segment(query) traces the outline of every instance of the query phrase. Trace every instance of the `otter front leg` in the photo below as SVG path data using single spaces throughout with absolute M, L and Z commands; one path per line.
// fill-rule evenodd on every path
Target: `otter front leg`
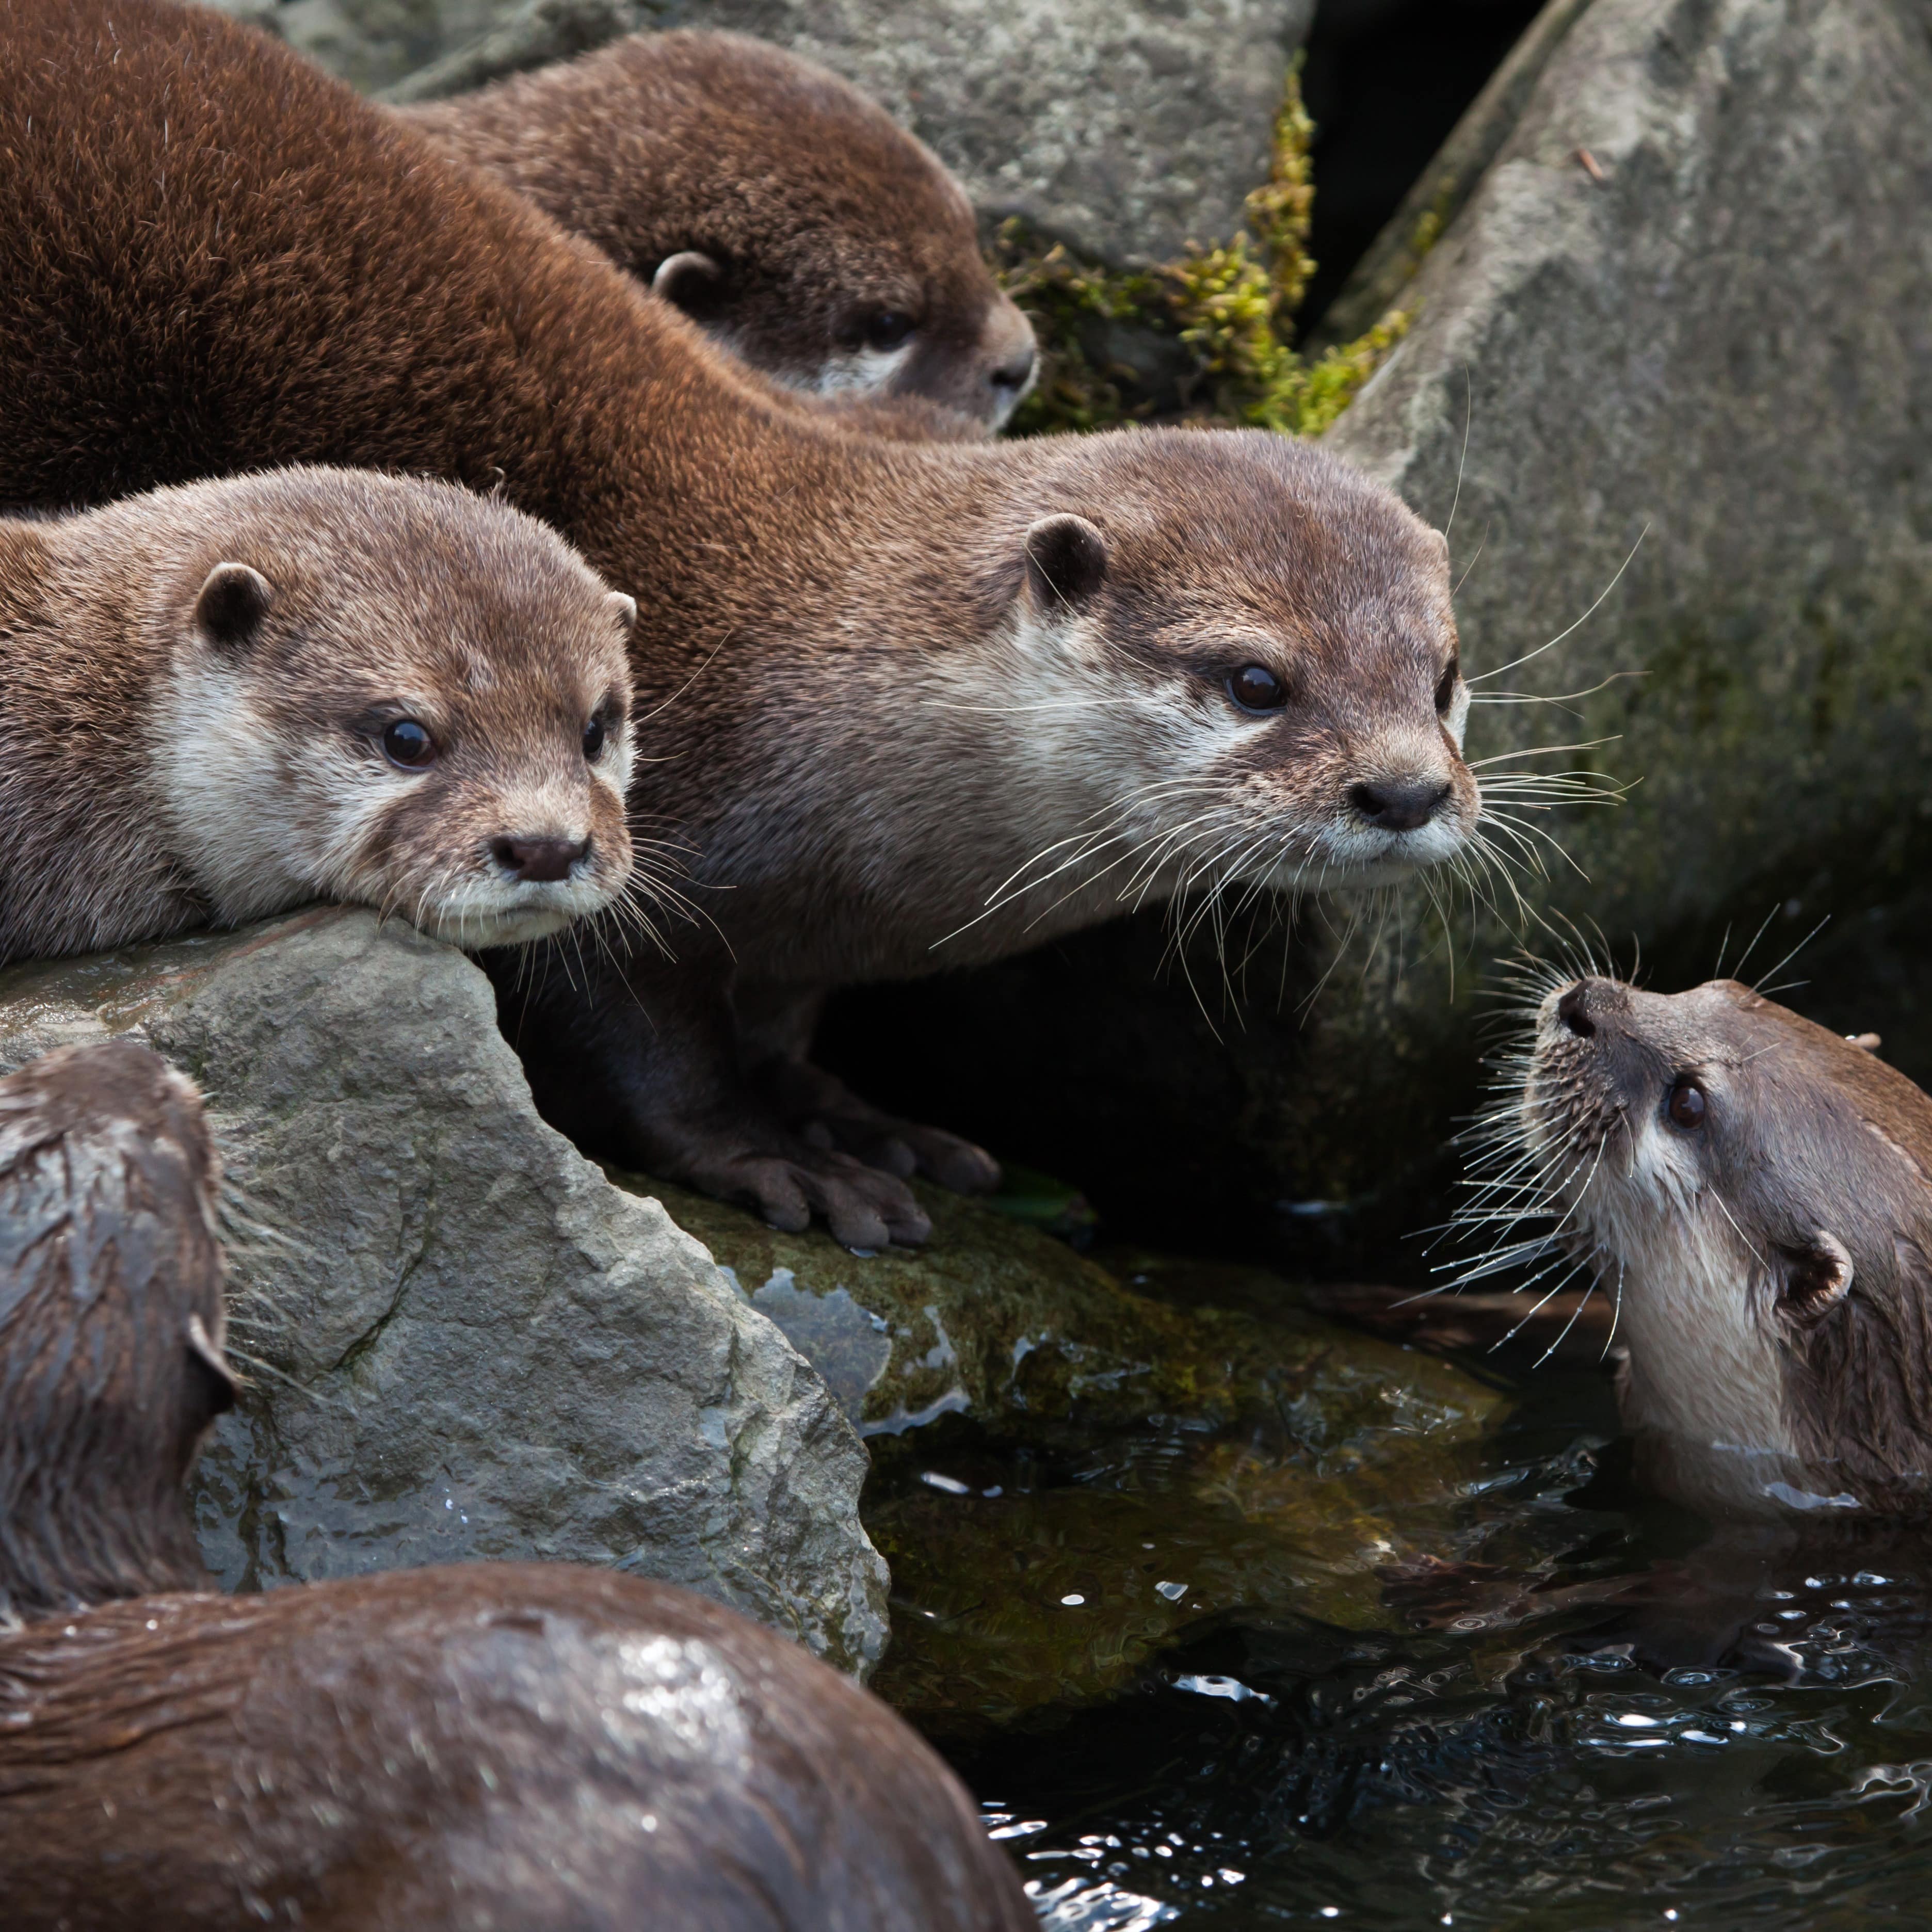
M 587 958 L 549 944 L 481 956 L 497 990 L 500 1024 L 521 1058 L 539 1113 L 586 1152 L 752 1208 L 782 1230 L 800 1232 L 818 1214 L 836 1240 L 854 1249 L 920 1244 L 930 1236 L 930 1220 L 902 1180 L 795 1132 L 741 1075 L 736 1027 L 725 991 L 728 962 L 700 955 L 668 964 Z
M 969 1194 L 992 1192 L 999 1186 L 1002 1171 L 988 1152 L 959 1136 L 896 1116 L 869 1104 L 807 1058 L 828 990 L 754 984 L 741 986 L 734 994 L 742 1054 L 754 1087 L 788 1126 L 818 1147 L 840 1149 L 877 1168 L 904 1178 L 922 1172 L 953 1191 Z

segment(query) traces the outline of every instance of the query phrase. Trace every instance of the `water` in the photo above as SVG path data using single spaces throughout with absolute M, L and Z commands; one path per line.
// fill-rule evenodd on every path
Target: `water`
M 1397 1546 L 1371 1594 L 1335 1593 L 1334 1565 L 1306 1561 L 1309 1533 L 1222 1508 L 1201 1473 L 1230 1447 L 1256 1449 L 1253 1419 L 1217 1436 L 1162 1420 L 1103 1435 L 1005 1438 L 961 1420 L 879 1467 L 868 1505 L 898 1577 L 896 1648 L 879 1680 L 984 1796 L 988 1824 L 1010 1846 L 1052 1927 L 1114 1932 L 1156 1924 L 1582 1928 L 1702 1925 L 1810 1928 L 1932 1920 L 1932 1550 L 1895 1532 L 1794 1547 L 1739 1534 L 1713 1542 L 1702 1525 L 1638 1494 L 1625 1475 L 1607 1380 L 1548 1371 L 1519 1378 L 1514 1414 L 1444 1464 L 1442 1494 L 1408 1518 L 1379 1496 L 1367 1532 Z M 1180 1613 L 1155 1592 L 1185 1584 Z M 1322 1479 L 1344 1506 L 1347 1472 Z

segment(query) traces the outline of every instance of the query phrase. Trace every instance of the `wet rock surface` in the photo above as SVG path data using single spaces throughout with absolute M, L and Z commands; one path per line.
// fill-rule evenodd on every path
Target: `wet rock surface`
M 0 974 L 0 1068 L 8 1071 L 56 1046 L 113 1033 L 134 1033 L 200 1082 L 214 1111 L 237 1203 L 230 1248 L 232 1340 L 250 1372 L 244 1399 L 202 1458 L 195 1502 L 209 1564 L 227 1588 L 254 1588 L 403 1565 L 488 1558 L 574 1560 L 608 1564 L 700 1589 L 789 1633 L 848 1670 L 869 1667 L 884 1648 L 885 1570 L 857 1520 L 865 1450 L 812 1369 L 655 1204 L 619 1190 L 537 1118 L 514 1054 L 497 1033 L 489 982 L 462 954 L 362 911 L 318 910 L 250 930 Z
M 1384 1574 L 1416 1561 L 1453 1562 L 1468 1553 L 1463 1504 L 1506 1400 L 1457 1366 L 1345 1330 L 1305 1310 L 1288 1283 L 1261 1269 L 1197 1266 L 1123 1249 L 1094 1260 L 986 1206 L 922 1186 L 934 1234 L 922 1252 L 852 1256 L 821 1234 L 781 1234 L 724 1205 L 628 1178 L 658 1196 L 820 1369 L 867 1434 L 874 1460 L 865 1518 L 894 1572 L 893 1644 L 876 1687 L 928 1728 L 972 1732 L 1039 1706 L 1105 1695 L 1190 1626 L 1240 1605 L 1293 1606 L 1353 1628 L 1388 1625 Z

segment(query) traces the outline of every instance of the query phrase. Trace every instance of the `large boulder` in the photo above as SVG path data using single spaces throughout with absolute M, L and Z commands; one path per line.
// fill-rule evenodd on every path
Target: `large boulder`
M 1212 244 L 1241 228 L 1245 196 L 1268 177 L 1271 135 L 1289 57 L 1306 37 L 1314 0 L 1070 0 L 1047 7 L 1030 0 L 218 0 L 361 87 L 409 100 L 460 92 L 645 28 L 707 27 L 746 32 L 822 62 L 871 93 L 938 152 L 989 219 L 1022 214 L 1042 234 L 1111 262 L 1168 260 L 1191 240 Z
M 1747 970 L 1754 979 L 1828 913 L 1834 921 L 1786 976 L 1811 982 L 1789 997 L 1844 1031 L 1876 1028 L 1906 1071 L 1932 1076 L 1932 688 L 1924 644 L 1932 590 L 1932 6 L 1906 0 L 1594 0 L 1553 44 L 1492 162 L 1402 298 L 1419 316 L 1408 338 L 1325 440 L 1450 532 L 1466 663 L 1483 697 L 1525 693 L 1562 703 L 1478 704 L 1469 731 L 1472 757 L 1613 738 L 1592 750 L 1518 761 L 1525 770 L 1590 770 L 1640 781 L 1622 807 L 1541 813 L 1499 794 L 1496 804 L 1558 837 L 1578 868 L 1544 850 L 1546 878 L 1514 856 L 1514 878 L 1538 914 L 1600 930 L 1661 985 L 1706 976 L 1769 919 Z M 1440 923 L 1418 896 L 1386 918 L 1371 906 L 1345 950 L 1356 909 L 1339 899 L 1282 941 L 1231 944 L 1248 996 L 1224 1004 L 1211 958 L 1155 982 L 1166 936 L 1154 917 L 968 980 L 848 1000 L 831 1030 L 835 1058 L 887 1102 L 922 1112 L 1077 1182 L 1115 1226 L 1166 1225 L 1173 1203 L 1191 1200 L 1244 1239 L 1277 1238 L 1311 1262 L 1391 1267 L 1454 1165 L 1442 1152 L 1450 1120 L 1476 1100 L 1480 1015 L 1510 932 L 1457 894 L 1453 985 Z M 1301 1002 L 1342 952 L 1304 1022 Z
M 484 1558 L 572 1560 L 610 1565 L 700 1590 L 790 1634 L 845 1669 L 867 1670 L 884 1650 L 885 1570 L 856 1512 L 866 1452 L 818 1375 L 657 1203 L 618 1190 L 537 1117 L 515 1056 L 498 1033 L 490 982 L 463 954 L 362 910 L 322 910 L 242 932 L 0 973 L 0 1072 L 63 1043 L 133 1032 L 200 1082 L 214 1112 L 229 1170 L 232 1341 L 248 1375 L 243 1398 L 202 1459 L 196 1497 L 206 1555 L 225 1586 L 249 1588 L 409 1564 Z

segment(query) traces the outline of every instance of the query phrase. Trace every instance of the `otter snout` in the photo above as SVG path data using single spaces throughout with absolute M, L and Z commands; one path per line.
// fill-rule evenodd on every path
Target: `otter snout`
M 513 880 L 521 883 L 556 883 L 570 879 L 592 851 L 592 841 L 587 837 L 573 838 L 554 836 L 525 837 L 506 835 L 491 841 L 490 854 Z
M 1011 298 L 1002 294 L 988 318 L 984 333 L 992 425 L 995 429 L 1004 426 L 1033 386 L 1037 369 L 1037 349 L 1032 326 Z
M 1454 787 L 1448 780 L 1409 776 L 1378 782 L 1359 782 L 1348 788 L 1348 804 L 1369 824 L 1379 830 L 1401 832 L 1416 830 L 1428 824 L 1453 797 Z
M 1630 1010 L 1628 989 L 1615 981 L 1586 976 L 1551 998 L 1554 1018 L 1559 1027 L 1577 1039 L 1588 1040 L 1596 1036 L 1600 1020 L 1613 1015 L 1627 1015 Z

